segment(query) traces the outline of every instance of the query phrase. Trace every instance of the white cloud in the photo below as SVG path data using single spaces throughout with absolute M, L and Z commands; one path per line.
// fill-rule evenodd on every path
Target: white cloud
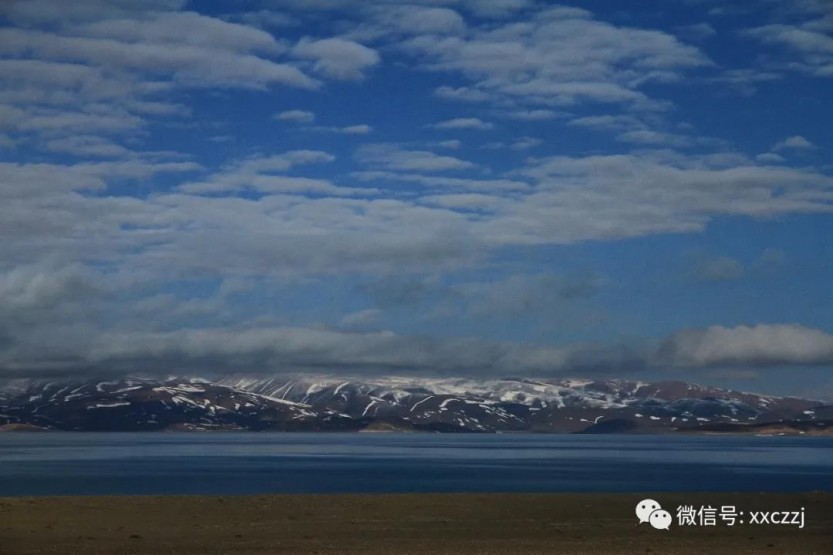
M 0 204 L 0 230 L 6 239 L 0 245 L 0 257 L 10 263 L 32 262 L 48 255 L 67 261 L 79 259 L 109 261 L 128 271 L 210 275 L 231 270 L 241 275 L 306 275 L 335 272 L 385 273 L 411 267 L 438 269 L 466 265 L 506 246 L 567 244 L 596 239 L 617 239 L 656 233 L 700 231 L 715 217 L 730 215 L 765 217 L 786 214 L 830 212 L 833 178 L 805 170 L 757 164 L 728 156 L 682 156 L 659 152 L 619 156 L 555 157 L 536 159 L 517 177 L 490 179 L 436 175 L 440 172 L 472 169 L 471 161 L 388 145 L 371 145 L 358 149 L 357 160 L 377 171 L 356 173 L 353 178 L 373 181 L 374 189 L 343 187 L 328 180 L 295 174 L 305 164 L 321 164 L 333 158 L 325 152 L 306 151 L 253 157 L 232 163 L 202 178 L 187 178 L 176 193 L 159 192 L 145 198 L 75 194 L 78 190 L 103 191 L 109 184 L 201 169 L 191 161 L 157 162 L 137 160 L 66 165 L 40 164 L 0 164 L 0 177 L 7 202 Z M 430 195 L 402 194 L 401 182 L 418 184 L 430 190 Z M 258 198 L 238 198 L 225 195 L 249 189 L 265 194 Z M 437 195 L 475 193 L 493 198 L 441 198 Z M 463 204 L 482 207 L 475 218 Z
M 184 86 L 214 86 L 238 88 L 259 88 L 273 83 L 309 89 L 316 88 L 319 84 L 291 65 L 277 63 L 236 47 L 222 48 L 223 41 L 218 39 L 219 46 L 189 44 L 186 40 L 171 44 L 137 41 L 127 41 L 116 38 L 80 35 L 62 35 L 32 30 L 8 29 L 0 31 L 0 53 L 9 56 L 31 55 L 37 57 L 37 61 L 46 61 L 78 63 L 109 70 L 145 72 L 151 75 L 162 75 Z M 157 16 L 156 24 L 166 25 L 171 13 Z
M 617 139 L 623 142 L 640 145 L 651 145 L 659 147 L 669 147 L 684 148 L 696 144 L 697 140 L 691 137 L 679 134 L 647 129 L 634 130 L 626 131 L 618 135 Z
M 773 151 L 777 151 L 795 149 L 810 149 L 814 148 L 814 145 L 804 137 L 796 135 L 787 138 L 775 144 L 772 148 Z
M 526 150 L 540 145 L 544 142 L 540 139 L 532 137 L 521 137 L 512 142 L 509 146 L 510 149 L 517 150 Z
M 502 114 L 505 117 L 512 119 L 528 121 L 541 121 L 554 119 L 560 116 L 558 113 L 552 110 L 546 109 L 533 109 L 531 110 L 522 110 L 506 112 Z
M 315 115 L 313 112 L 309 111 L 295 109 L 295 110 L 284 111 L 274 115 L 275 119 L 283 121 L 293 121 L 301 123 L 312 123 L 315 119 Z
M 225 20 L 185 11 L 182 3 L 151 0 L 52 2 L 2 2 L 3 17 L 18 27 L 0 30 L 0 145 L 17 146 L 16 163 L 0 164 L 0 335 L 14 337 L 13 349 L 0 351 L 7 368 L 36 368 L 55 363 L 71 368 L 202 363 L 206 354 L 217 367 L 289 368 L 296 364 L 508 371 L 557 371 L 610 362 L 605 349 L 595 358 L 580 348 L 548 349 L 338 331 L 319 325 L 289 327 L 267 310 L 233 308 L 218 297 L 185 299 L 159 290 L 183 278 L 242 281 L 356 279 L 418 272 L 434 274 L 492 264 L 505 252 L 526 252 L 529 247 L 703 230 L 713 219 L 729 216 L 765 217 L 833 211 L 833 179 L 825 168 L 777 166 L 786 160 L 772 151 L 750 160 L 730 145 L 688 134 L 684 126 L 671 124 L 657 85 L 679 81 L 711 63 L 701 51 L 665 33 L 603 22 L 584 10 L 521 1 L 420 3 L 296 2 L 291 20 L 263 15 Z M 489 104 L 464 106 L 468 116 L 434 124 L 441 129 L 489 129 L 499 117 L 518 132 L 499 138 L 508 152 L 497 161 L 458 140 L 391 138 L 401 143 L 361 145 L 349 161 L 319 150 L 269 151 L 268 144 L 330 144 L 351 148 L 373 129 L 347 107 L 337 126 L 315 126 L 315 113 L 289 109 L 272 117 L 301 125 L 279 125 L 256 146 L 243 128 L 250 120 L 208 121 L 202 94 L 213 104 L 238 101 L 230 91 L 242 88 L 261 99 L 251 107 L 272 110 L 288 101 L 273 89 L 285 86 L 311 91 L 323 86 L 305 71 L 330 79 L 359 80 L 380 64 L 379 51 L 396 71 L 420 71 L 437 98 Z M 708 366 L 745 361 L 824 361 L 815 346 L 830 334 L 786 324 L 680 333 L 666 342 L 669 366 Z M 520 307 L 561 309 L 561 280 L 538 275 L 456 287 L 455 294 L 473 315 L 517 313 Z M 827 57 L 814 34 L 826 33 L 818 21 L 771 35 L 776 46 L 802 40 L 800 64 L 777 67 L 821 74 Z M 603 132 L 629 146 L 620 154 L 579 144 L 569 146 L 573 156 L 546 156 L 562 149 L 552 120 L 572 118 L 569 125 Z M 169 128 L 198 141 L 227 141 L 193 151 L 215 166 L 207 169 L 186 155 L 136 150 L 149 142 L 188 144 L 163 136 Z M 704 260 L 692 273 L 706 280 L 734 279 L 763 265 L 764 261 L 743 263 L 725 256 Z M 778 79 L 779 72 L 727 70 L 713 80 L 727 83 Z M 309 29 L 282 28 L 279 36 L 228 20 L 271 26 L 295 24 L 308 16 L 319 38 L 293 39 Z M 374 308 L 329 319 L 351 328 L 379 323 L 382 315 Z M 773 147 L 780 152 L 813 145 L 797 135 Z M 55 164 L 53 152 L 86 158 L 74 164 Z M 204 315 L 211 315 L 217 329 L 198 329 Z M 810 336 L 797 354 L 784 346 Z M 669 148 L 700 147 L 699 154 L 681 154 Z M 502 19 L 520 11 L 522 21 Z M 167 332 L 184 321 L 189 329 Z M 313 135 L 317 131 L 352 137 Z M 426 121 L 413 119 L 417 132 Z
M 677 27 L 677 31 L 679 35 L 685 38 L 695 40 L 703 40 L 714 37 L 717 33 L 717 32 L 711 24 L 702 21 L 701 23 L 693 24 Z
M 451 37 L 440 40 L 432 36 L 415 37 L 402 43 L 402 47 L 429 69 L 446 72 L 457 72 L 471 82 L 471 87 L 460 88 L 444 87 L 437 92 L 444 96 L 475 99 L 470 91 L 482 99 L 502 103 L 519 103 L 558 106 L 570 105 L 582 102 L 621 103 L 637 107 L 651 107 L 657 104 L 638 89 L 645 83 L 677 81 L 684 71 L 711 65 L 711 61 L 696 48 L 680 43 L 674 36 L 661 32 L 618 26 L 593 19 L 590 12 L 574 8 L 554 7 L 539 12 L 521 24 L 492 25 L 474 29 L 464 38 Z
M 475 102 L 480 102 L 488 100 L 491 98 L 490 93 L 480 90 L 467 87 L 459 87 L 441 86 L 434 90 L 435 95 L 442 98 L 452 100 Z
M 515 14 L 520 11 L 530 7 L 534 5 L 531 0 L 492 0 L 485 2 L 478 0 L 466 0 L 465 7 L 478 16 L 498 19 L 507 17 Z
M 600 284 L 600 279 L 592 274 L 569 278 L 551 273 L 535 273 L 533 274 L 512 274 L 502 278 L 458 284 L 451 287 L 451 295 L 464 301 L 464 310 L 473 316 L 506 318 L 522 316 L 527 323 L 536 320 L 543 315 L 551 319 L 564 317 L 570 309 L 569 304 L 576 300 L 592 298 L 597 294 Z
M 745 274 L 745 267 L 737 260 L 727 256 L 716 256 L 718 257 L 703 258 L 696 263 L 693 269 L 693 275 L 698 279 L 702 281 L 727 281 L 739 279 Z
M 353 41 L 337 38 L 315 40 L 304 38 L 292 50 L 292 54 L 297 58 L 314 61 L 313 69 L 317 72 L 333 79 L 346 80 L 356 80 L 363 79 L 367 70 L 379 63 L 380 57 L 376 51 Z
M 756 93 L 758 84 L 776 81 L 783 78 L 783 75 L 777 71 L 766 70 L 757 67 L 753 68 L 726 69 L 716 76 L 708 79 L 720 86 L 727 86 L 732 89 L 745 96 L 750 96 Z
M 445 130 L 460 129 L 483 130 L 489 130 L 494 128 L 494 124 L 480 120 L 479 118 L 470 117 L 466 118 L 456 118 L 443 121 L 428 126 L 436 129 Z
M 177 49 L 185 45 L 223 51 L 247 53 L 253 51 L 272 53 L 281 52 L 284 48 L 268 33 L 256 28 L 229 22 L 191 12 L 169 12 L 161 13 L 150 13 L 148 19 L 109 19 L 88 23 L 74 27 L 71 33 L 83 36 L 117 40 L 124 43 L 168 45 Z
M 298 26 L 300 22 L 294 17 L 288 14 L 279 12 L 272 10 L 259 10 L 257 11 L 245 12 L 241 14 L 231 14 L 228 18 L 245 24 L 251 26 L 263 29 L 278 28 L 282 30 L 288 27 L 294 27 Z
M 447 194 L 428 195 L 420 198 L 420 202 L 427 205 L 463 211 L 472 210 L 488 210 L 492 211 L 499 208 L 505 201 L 498 196 L 476 193 L 451 193 Z
M 419 150 L 403 150 L 393 145 L 378 144 L 380 145 L 368 145 L 360 148 L 356 154 L 358 161 L 371 166 L 393 170 L 437 172 L 469 169 L 474 167 L 473 163 L 457 158 L 449 156 L 439 155 L 429 151 Z
M 142 118 L 126 113 L 104 114 L 73 112 L 46 112 L 33 114 L 16 127 L 22 131 L 37 131 L 46 135 L 65 134 L 70 130 L 77 132 L 115 132 L 135 129 L 143 125 Z
M 455 11 L 449 8 L 441 7 L 410 5 L 373 5 L 370 10 L 371 24 L 362 29 L 362 32 L 378 37 L 384 35 L 460 35 L 465 31 L 466 25 L 462 17 Z
M 47 141 L 45 146 L 48 150 L 80 156 L 105 157 L 124 157 L 130 153 L 129 149 L 98 136 L 82 135 L 74 136 L 51 140 Z
M 58 267 L 50 266 L 47 262 L 36 265 L 17 266 L 5 273 L 0 273 L 0 313 L 7 319 L 12 317 L 16 319 L 25 318 L 32 310 L 53 309 L 57 305 L 71 300 L 83 298 L 96 289 L 94 274 L 79 263 Z
M 578 117 L 569 121 L 568 125 L 586 128 L 606 133 L 616 133 L 616 140 L 629 144 L 669 148 L 672 147 L 681 149 L 696 146 L 724 146 L 721 141 L 705 137 L 698 137 L 661 129 L 662 125 L 656 118 L 648 118 L 654 125 L 649 124 L 634 115 L 626 114 L 605 114 L 599 115 Z
M 373 128 L 369 125 L 365 124 L 355 124 L 357 125 L 352 125 L 340 127 L 336 126 L 309 126 L 302 128 L 307 131 L 342 134 L 349 135 L 366 135 L 372 132 Z
M 525 373 L 558 370 L 565 360 L 565 353 L 559 349 L 506 343 L 494 343 L 473 339 L 431 339 L 422 337 L 397 335 L 390 332 L 351 332 L 299 327 L 264 327 L 258 328 L 185 329 L 169 332 L 115 331 L 100 333 L 77 342 L 65 341 L 47 353 L 34 351 L 31 345 L 22 342 L 0 356 L 0 366 L 6 375 L 32 375 L 42 371 L 85 372 L 128 372 L 140 367 L 143 372 L 169 372 L 172 367 L 181 372 L 195 371 L 206 372 L 241 371 L 269 374 L 320 369 L 323 365 L 333 372 L 390 372 L 395 369 L 413 372 L 477 372 L 491 375 L 514 371 Z
M 27 25 L 58 22 L 63 23 L 70 22 L 74 23 L 97 20 L 133 16 L 149 11 L 166 11 L 182 9 L 185 5 L 187 0 L 120 0 L 116 2 L 109 0 L 80 0 L 70 3 L 51 0 L 8 0 L 0 5 L 0 12 L 14 22 L 23 25 Z
M 78 154 L 83 151 L 92 156 L 126 156 L 109 136 L 118 135 L 136 140 L 149 124 L 163 118 L 170 124 L 177 118 L 190 116 L 190 110 L 179 94 L 191 88 L 262 89 L 280 85 L 314 90 L 321 84 L 293 65 L 280 60 L 287 46 L 262 30 L 187 11 L 173 11 L 182 7 L 180 2 L 150 1 L 146 2 L 82 0 L 72 3 L 44 0 L 3 3 L 4 14 L 18 26 L 0 29 L 0 110 L 8 110 L 17 117 L 9 131 L 11 138 L 43 149 Z
M 208 176 L 205 180 L 183 183 L 178 188 L 181 192 L 195 194 L 204 194 L 236 192 L 247 189 L 267 194 L 302 194 L 306 193 L 325 194 L 335 196 L 345 196 L 361 193 L 367 194 L 373 191 L 339 187 L 327 180 L 281 175 L 295 167 L 306 165 L 328 163 L 335 159 L 332 155 L 321 151 L 291 151 L 276 155 L 254 157 L 226 165 L 222 170 Z
M 773 65 L 780 68 L 798 71 L 821 77 L 828 77 L 833 76 L 833 38 L 825 32 L 823 20 L 808 21 L 797 25 L 776 24 L 759 27 L 746 31 L 745 35 L 768 44 L 784 47 L 788 52 L 787 56 L 781 55 Z
M 462 141 L 455 139 L 450 140 L 440 141 L 435 143 L 435 145 L 444 148 L 455 150 L 459 149 L 462 145 Z
M 353 176 L 358 179 L 368 181 L 388 182 L 392 181 L 414 183 L 427 187 L 450 190 L 464 190 L 494 192 L 524 191 L 531 189 L 530 185 L 521 180 L 503 179 L 476 179 L 406 173 L 398 173 L 386 171 L 365 171 L 363 172 L 353 172 Z
M 348 126 L 341 128 L 341 132 L 345 134 L 362 135 L 370 133 L 372 131 L 372 127 L 366 124 L 360 124 Z
M 771 152 L 769 153 L 763 153 L 756 155 L 756 161 L 766 164 L 776 164 L 783 163 L 787 160 L 782 156 Z
M 350 313 L 341 318 L 340 323 L 343 326 L 349 328 L 363 327 L 373 325 L 378 323 L 383 313 L 380 309 L 371 308 Z
M 567 125 L 583 127 L 605 131 L 623 131 L 643 128 L 644 124 L 634 116 L 625 114 L 606 114 L 602 115 L 586 116 L 571 119 Z
M 794 324 L 760 324 L 755 326 L 739 326 L 731 328 L 716 326 L 701 330 L 688 330 L 679 332 L 664 342 L 660 351 L 660 361 L 683 367 L 794 365 L 833 365 L 833 335 L 823 331 Z

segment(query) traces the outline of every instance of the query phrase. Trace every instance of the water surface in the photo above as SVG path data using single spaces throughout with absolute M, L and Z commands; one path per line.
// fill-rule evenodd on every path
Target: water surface
M 551 435 L 219 433 L 10 433 L 0 435 L 0 495 L 135 494 L 229 494 L 375 492 L 528 492 L 719 491 L 833 491 L 833 437 Z

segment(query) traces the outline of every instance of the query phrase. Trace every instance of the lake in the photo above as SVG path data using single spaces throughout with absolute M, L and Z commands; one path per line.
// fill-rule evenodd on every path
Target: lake
M 0 435 L 0 495 L 153 494 L 235 494 L 377 492 L 574 492 L 681 491 L 833 491 L 833 437 L 682 436 L 554 435 L 215 433 L 9 433 Z

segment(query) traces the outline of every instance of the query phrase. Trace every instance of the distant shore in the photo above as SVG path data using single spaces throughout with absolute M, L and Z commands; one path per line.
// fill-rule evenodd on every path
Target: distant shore
M 1 554 L 70 553 L 291 554 L 547 554 L 592 553 L 596 555 L 637 553 L 690 554 L 833 553 L 833 493 L 780 494 L 776 493 L 638 493 L 630 494 L 452 494 L 336 495 L 63 497 L 0 497 L 0 550 Z M 729 504 L 748 515 L 750 511 L 804 511 L 806 526 L 746 523 L 729 526 L 719 520 L 716 526 L 677 526 L 676 510 L 679 505 L 720 507 Z M 646 496 L 656 500 L 675 517 L 669 530 L 657 530 L 646 524 L 638 524 L 634 511 L 635 504 Z
M 833 427 L 816 428 L 808 426 L 801 428 L 794 426 L 768 425 L 743 425 L 696 429 L 623 432 L 600 432 L 596 434 L 619 435 L 673 434 L 694 435 L 748 435 L 771 436 L 833 436 Z M 460 431 L 449 432 L 383 427 L 368 427 L 355 430 L 320 430 L 320 433 L 407 433 L 426 434 L 436 433 L 457 434 L 482 434 L 486 433 L 499 434 L 561 435 L 580 434 L 585 432 L 548 432 L 521 430 L 490 432 Z M 192 429 L 180 426 L 157 430 L 128 430 L 123 432 L 115 430 L 109 432 L 142 434 L 155 433 L 301 433 L 319 433 L 314 431 L 255 430 L 241 429 Z M 54 432 L 59 433 L 107 433 L 107 430 L 64 430 L 47 428 L 29 424 L 15 424 L 0 425 L 0 433 Z

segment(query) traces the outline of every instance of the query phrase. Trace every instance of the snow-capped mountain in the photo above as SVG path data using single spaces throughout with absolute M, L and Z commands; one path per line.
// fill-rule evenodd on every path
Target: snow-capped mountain
M 201 379 L 125 379 L 108 381 L 91 380 L 82 382 L 33 382 L 27 385 L 15 382 L 0 399 L 0 424 L 29 424 L 50 429 L 75 430 L 245 429 L 306 430 L 356 428 L 351 417 L 323 408 L 314 409 L 310 406 L 215 384 Z
M 441 379 L 388 377 L 365 380 L 347 380 L 332 377 L 266 378 L 234 376 L 212 381 L 198 378 L 132 378 L 104 381 L 9 381 L 0 391 L 0 424 L 9 427 L 33 426 L 64 430 L 195 430 L 368 431 L 399 430 L 403 431 L 585 433 L 753 430 L 776 425 L 812 432 L 828 429 L 833 421 L 833 407 L 802 399 L 766 396 L 676 382 L 647 383 L 619 380 Z

